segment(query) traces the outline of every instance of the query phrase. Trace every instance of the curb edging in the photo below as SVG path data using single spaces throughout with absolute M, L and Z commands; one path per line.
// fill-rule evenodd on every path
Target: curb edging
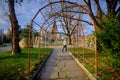
M 92 80 L 97 80 L 85 67 L 79 62 L 77 58 L 74 57 L 70 51 L 68 51 L 68 52 L 72 57 L 79 66 L 80 67 L 81 67 L 83 71 L 84 69 L 84 71 L 88 77 Z
M 38 68 L 30 79 L 31 80 L 37 80 L 37 79 L 39 76 L 39 74 L 38 74 L 41 70 L 50 56 L 53 52 L 55 50 L 53 49 L 47 57 L 44 62 L 40 65 L 39 64 L 39 68 Z

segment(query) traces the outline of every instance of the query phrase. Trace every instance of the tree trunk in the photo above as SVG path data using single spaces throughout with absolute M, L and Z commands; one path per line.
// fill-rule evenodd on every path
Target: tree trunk
M 18 27 L 19 27 L 17 18 L 16 17 L 14 6 L 14 0 L 8 0 L 8 5 L 10 16 L 10 20 L 13 31 L 12 29 L 13 33 L 12 31 L 12 55 L 14 55 L 21 52 L 21 50 L 19 46 L 19 34 Z
M 69 45 L 73 45 L 72 44 L 71 40 L 72 41 L 71 39 L 71 35 L 68 35 L 69 43 Z

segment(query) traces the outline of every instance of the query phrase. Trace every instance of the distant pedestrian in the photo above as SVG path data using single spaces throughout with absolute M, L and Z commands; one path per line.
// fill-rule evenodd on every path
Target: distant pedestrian
M 62 53 L 64 50 L 67 51 L 67 41 L 68 40 L 64 39 L 63 44 Z

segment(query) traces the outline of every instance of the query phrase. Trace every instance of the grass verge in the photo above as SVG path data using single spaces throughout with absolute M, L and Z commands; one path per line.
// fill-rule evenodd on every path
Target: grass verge
M 12 51 L 5 52 L 0 54 L 0 80 L 2 79 L 3 80 L 25 80 L 27 79 L 28 65 L 28 53 L 27 49 L 22 49 L 22 53 L 20 54 L 18 54 L 14 56 L 10 56 L 11 52 Z M 30 71 L 31 69 L 31 75 L 32 75 L 34 70 L 37 69 L 39 63 L 37 62 L 39 62 L 38 59 L 38 50 L 37 48 L 33 48 L 32 50 L 31 48 L 31 51 L 30 55 L 31 59 L 30 58 L 31 62 L 31 66 Z M 48 48 L 46 49 L 44 48 L 40 48 L 40 62 L 41 64 L 50 53 L 52 50 L 53 49 Z
M 115 65 L 113 67 L 114 60 L 111 56 L 107 54 L 103 54 L 99 53 L 98 56 L 98 74 L 97 79 L 100 80 L 120 80 L 120 75 L 119 77 L 120 74 L 120 70 L 119 72 L 120 68 L 119 69 L 114 67 Z M 71 48 L 69 49 L 74 56 L 87 68 L 89 72 L 91 72 L 95 77 L 95 55 L 93 50 L 86 49 L 84 50 L 84 54 L 83 53 L 83 49 L 81 48 Z M 84 55 L 84 59 L 83 56 L 83 54 Z

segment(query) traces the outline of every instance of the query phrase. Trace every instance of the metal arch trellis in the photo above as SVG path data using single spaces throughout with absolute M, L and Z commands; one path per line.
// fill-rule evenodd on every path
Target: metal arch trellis
M 30 26 L 29 34 L 27 35 L 29 35 L 28 42 L 28 78 L 30 78 L 30 37 L 32 29 L 32 25 L 34 21 L 37 16 L 41 11 L 42 10 L 50 5 L 58 3 L 67 3 L 75 5 L 77 7 L 82 10 L 91 18 L 93 26 L 94 26 L 94 30 L 96 31 L 96 24 L 94 23 L 94 19 L 93 18 L 87 9 L 83 7 L 83 6 L 73 2 L 67 1 L 54 1 L 56 2 L 51 2 L 39 9 L 33 18 L 32 18 Z M 98 58 L 97 48 L 97 44 L 96 40 L 97 41 L 95 36 L 95 64 L 96 68 L 95 66 L 96 75 L 98 75 Z M 74 18 L 72 19 L 76 19 L 76 20 L 78 19 Z M 65 17 L 67 16 L 62 16 Z M 47 23 L 47 18 L 46 21 Z M 53 14 L 53 16 L 54 16 L 54 15 Z M 49 19 L 50 19 L 50 18 L 49 17 Z
M 55 14 L 46 19 L 46 17 L 44 23 L 42 25 L 40 25 L 34 21 L 32 22 L 39 26 L 39 27 L 41 26 L 42 28 L 45 25 L 46 22 L 49 26 L 48 26 L 45 30 L 47 30 L 48 27 L 51 25 L 47 21 L 50 20 L 52 17 L 55 17 L 54 19 L 59 18 L 59 17 L 65 17 L 73 20 L 82 21 L 85 22 L 85 21 L 81 20 L 80 19 L 74 18 L 72 16 L 64 14 L 62 16 L 61 14 Z M 86 22 L 86 23 L 88 23 L 89 25 L 93 25 L 93 24 L 91 24 L 92 23 Z M 44 17 L 43 13 L 42 15 Z M 55 16 L 56 16 L 56 17 Z

